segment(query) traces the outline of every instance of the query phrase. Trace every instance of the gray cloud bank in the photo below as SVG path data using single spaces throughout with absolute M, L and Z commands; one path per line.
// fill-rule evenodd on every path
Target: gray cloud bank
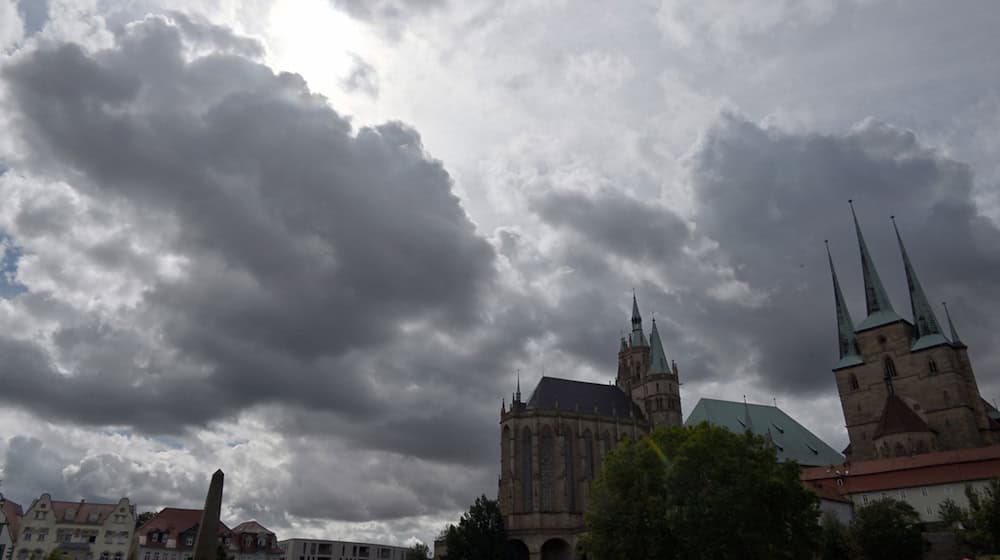
M 104 313 L 26 280 L 29 291 L 10 298 L 13 320 L 32 326 L 0 334 L 0 401 L 56 423 L 122 427 L 150 435 L 173 434 L 201 454 L 189 432 L 248 415 L 285 438 L 287 459 L 256 474 L 276 481 L 273 487 L 233 496 L 237 512 L 283 525 L 296 516 L 355 521 L 394 520 L 402 527 L 417 517 L 455 510 L 495 485 L 496 413 L 514 367 L 546 365 L 547 373 L 605 381 L 613 376 L 618 331 L 626 323 L 629 289 L 636 287 L 644 310 L 655 310 L 668 355 L 680 364 L 688 407 L 720 385 L 739 385 L 793 399 L 832 395 L 836 340 L 831 287 L 821 241 L 830 239 L 855 319 L 862 317 L 860 271 L 846 199 L 855 198 L 872 251 L 898 311 L 907 312 L 902 268 L 887 217 L 895 213 L 925 288 L 934 299 L 949 299 L 984 386 L 996 388 L 1000 353 L 988 344 L 998 325 L 999 231 L 975 205 L 970 168 L 924 145 L 913 133 L 870 119 L 843 134 L 810 134 L 763 127 L 735 113 L 722 113 L 684 162 L 683 182 L 694 202 L 686 209 L 668 198 L 641 199 L 614 177 L 599 177 L 601 188 L 584 190 L 543 172 L 540 189 L 512 202 L 542 230 L 511 225 L 484 236 L 467 217 L 443 164 L 426 153 L 416 130 L 397 121 L 356 130 L 296 75 L 277 74 L 259 61 L 261 46 L 222 28 L 176 14 L 125 24 L 105 50 L 89 51 L 72 43 L 44 43 L 16 55 L 0 70 L 4 100 L 22 150 L 0 179 L 4 192 L 19 193 L 2 226 L 29 253 L 57 247 L 72 249 L 66 265 L 40 254 L 30 265 L 71 287 L 127 278 L 140 285 L 132 299 L 107 288 L 106 298 L 123 301 Z M 6 441 L 6 480 L 29 496 L 43 490 L 100 498 L 117 472 L 149 503 L 192 500 L 205 480 L 181 466 L 174 470 L 131 462 L 114 453 L 59 453 L 37 440 L 15 437 Z M 66 183 L 63 196 L 32 196 L 43 185 Z M 73 464 L 70 470 L 30 469 L 35 462 Z

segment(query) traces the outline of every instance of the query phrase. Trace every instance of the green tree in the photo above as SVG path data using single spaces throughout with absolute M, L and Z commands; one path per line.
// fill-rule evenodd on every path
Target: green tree
M 921 559 L 925 547 L 918 513 L 908 503 L 884 497 L 860 509 L 851 527 L 851 536 L 862 558 L 872 560 L 891 558 L 900 560 Z
M 1000 552 L 1000 480 L 994 479 L 979 493 L 970 486 L 966 486 L 965 493 L 969 504 L 968 508 L 961 508 L 952 500 L 946 500 L 939 509 L 941 519 L 952 527 L 961 542 L 968 545 L 976 554 L 992 554 Z
M 851 545 L 849 529 L 835 516 L 828 512 L 822 515 L 820 524 L 821 526 L 819 556 L 820 560 L 842 560 L 851 557 Z
M 585 542 L 589 556 L 599 560 L 618 558 L 650 559 L 747 558 L 775 559 L 812 557 L 819 545 L 818 498 L 800 484 L 797 463 L 780 463 L 764 439 L 747 433 L 738 435 L 720 427 L 703 424 L 695 427 L 660 429 L 636 443 L 625 442 L 607 457 L 599 475 L 593 485 L 586 517 L 589 534 Z
M 136 523 L 135 525 L 136 529 L 140 528 L 154 517 L 156 516 L 156 512 L 148 511 L 139 514 L 136 518 Z
M 407 550 L 405 560 L 426 560 L 431 556 L 429 546 L 421 542 L 417 542 Z
M 445 530 L 446 560 L 501 560 L 506 540 L 506 534 L 498 502 L 487 498 L 484 494 L 478 498 L 460 520 L 458 526 L 451 525 Z
M 62 560 L 63 557 L 62 552 L 58 547 L 56 547 L 45 556 L 45 560 Z

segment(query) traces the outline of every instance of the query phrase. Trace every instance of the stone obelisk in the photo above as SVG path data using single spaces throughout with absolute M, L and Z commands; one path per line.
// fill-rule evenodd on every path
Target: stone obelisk
M 222 499 L 224 473 L 220 469 L 213 474 L 206 498 L 204 508 L 195 542 L 193 560 L 217 560 L 217 550 L 218 546 L 220 514 Z

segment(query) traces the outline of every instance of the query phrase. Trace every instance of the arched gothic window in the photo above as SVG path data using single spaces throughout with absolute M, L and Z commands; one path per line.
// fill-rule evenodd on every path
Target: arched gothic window
M 576 511 L 576 488 L 575 465 L 575 455 L 574 451 L 575 441 L 575 436 L 570 428 L 566 427 L 563 430 L 563 443 L 565 468 L 566 500 L 567 511 Z
M 931 358 L 928 363 L 929 370 L 931 374 L 937 373 L 938 369 L 936 363 L 933 358 Z
M 530 512 L 534 510 L 533 506 L 532 453 L 532 434 L 530 428 L 524 427 L 521 432 L 519 455 L 521 475 L 522 507 L 522 511 L 526 512 Z
M 588 480 L 592 480 L 595 475 L 595 467 L 594 444 L 592 434 L 589 429 L 584 432 L 583 438 L 584 442 L 585 468 L 585 475 Z
M 850 377 L 850 385 L 852 390 L 858 390 L 859 388 L 859 383 L 857 378 L 855 374 L 851 374 Z
M 554 437 L 550 426 L 546 425 L 541 428 L 539 441 L 540 493 L 539 505 L 540 511 L 555 511 L 555 483 L 556 467 Z
M 885 373 L 886 377 L 896 377 L 897 375 L 896 369 L 893 361 L 891 357 L 886 356 L 884 360 L 884 365 Z

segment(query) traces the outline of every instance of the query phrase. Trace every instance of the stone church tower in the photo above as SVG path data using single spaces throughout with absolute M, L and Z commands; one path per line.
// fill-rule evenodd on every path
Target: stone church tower
M 621 340 L 616 384 L 592 383 L 543 376 L 527 402 L 522 400 L 519 379 L 509 409 L 504 402 L 501 408 L 501 463 L 498 498 L 508 535 L 507 558 L 525 560 L 568 560 L 576 558 L 577 537 L 585 530 L 584 518 L 590 491 L 590 486 L 608 453 L 623 440 L 636 441 L 658 426 L 678 426 L 682 424 L 677 366 L 667 360 L 655 321 L 648 339 L 643 330 L 637 302 L 633 296 L 632 329 L 630 336 Z
M 839 339 L 839 362 L 833 367 L 850 442 L 844 454 L 853 461 L 918 454 L 933 451 L 984 446 L 996 442 L 999 426 L 987 414 L 992 408 L 981 398 L 965 345 L 961 342 L 949 315 L 950 339 L 946 337 L 921 285 L 893 220 L 909 291 L 912 322 L 898 315 L 890 302 L 867 247 L 852 204 L 852 209 L 860 251 L 866 306 L 866 319 L 854 325 L 843 297 L 832 259 L 827 248 L 833 282 Z

